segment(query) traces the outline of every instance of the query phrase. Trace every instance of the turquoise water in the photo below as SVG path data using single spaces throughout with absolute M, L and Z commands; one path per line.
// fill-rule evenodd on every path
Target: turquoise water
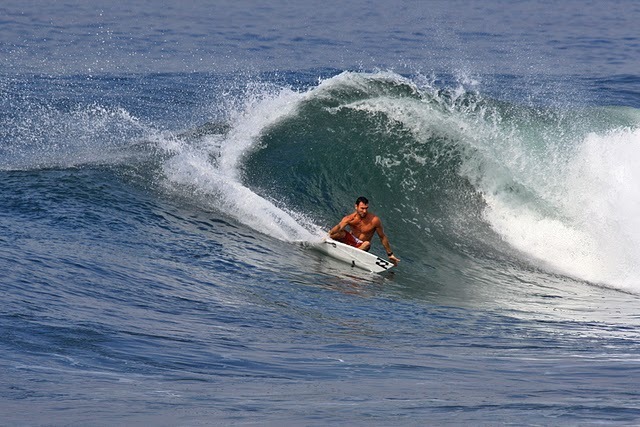
M 0 283 L 4 297 L 0 320 L 1 414 L 6 425 L 200 425 L 204 424 L 367 425 L 531 425 L 634 424 L 638 422 L 640 246 L 637 160 L 640 156 L 639 40 L 634 29 L 640 10 L 633 2 L 565 3 L 491 1 L 471 6 L 464 2 L 311 4 L 228 2 L 157 5 L 153 2 L 66 5 L 10 2 L 0 6 Z M 350 209 L 359 194 L 369 197 L 402 264 L 391 274 L 371 276 L 308 249 Z M 372 251 L 384 254 L 376 237 Z

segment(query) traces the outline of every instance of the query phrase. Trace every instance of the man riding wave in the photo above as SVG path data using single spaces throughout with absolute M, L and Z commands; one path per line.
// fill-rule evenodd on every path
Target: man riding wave
M 382 244 L 386 250 L 389 260 L 396 266 L 400 260 L 392 252 L 389 241 L 383 230 L 382 222 L 379 217 L 368 211 L 369 202 L 367 198 L 361 196 L 356 200 L 355 207 L 355 212 L 346 216 L 335 226 L 329 231 L 329 237 L 333 239 L 365 251 L 369 250 L 371 246 L 371 239 L 376 231 L 380 239 Z M 345 230 L 349 227 L 350 231 Z

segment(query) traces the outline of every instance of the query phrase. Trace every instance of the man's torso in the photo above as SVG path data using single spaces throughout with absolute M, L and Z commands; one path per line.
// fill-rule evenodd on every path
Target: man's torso
M 357 213 L 352 215 L 349 221 L 349 225 L 351 229 L 352 234 L 360 239 L 366 241 L 370 241 L 376 229 L 377 217 L 373 214 L 368 214 L 362 219 Z

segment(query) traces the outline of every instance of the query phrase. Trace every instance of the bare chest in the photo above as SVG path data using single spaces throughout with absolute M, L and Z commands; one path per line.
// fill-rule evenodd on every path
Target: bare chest
M 350 224 L 353 231 L 357 234 L 371 234 L 375 230 L 375 226 L 372 222 L 374 221 L 358 218 Z

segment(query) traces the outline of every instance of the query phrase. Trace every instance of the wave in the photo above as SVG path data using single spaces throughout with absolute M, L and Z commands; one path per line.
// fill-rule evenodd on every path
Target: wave
M 638 208 L 640 178 L 632 166 L 640 154 L 640 112 L 630 108 L 559 109 L 522 106 L 490 99 L 463 85 L 440 89 L 427 79 L 403 77 L 393 73 L 360 73 L 344 72 L 302 92 L 280 87 L 256 93 L 230 118 L 227 132 L 208 134 L 200 141 L 204 146 L 184 145 L 164 167 L 170 185 L 190 186 L 206 203 L 259 231 L 284 240 L 307 240 L 316 238 L 350 210 L 356 197 L 365 194 L 372 202 L 371 208 L 384 219 L 386 230 L 399 254 L 405 253 L 412 267 L 425 272 L 459 258 L 481 263 L 524 263 L 595 283 L 637 290 L 640 266 Z M 441 261 L 434 261 L 434 254 L 444 254 Z
M 352 208 L 355 198 L 363 194 L 371 200 L 371 209 L 382 218 L 395 251 L 405 260 L 403 269 L 422 277 L 446 270 L 496 271 L 505 266 L 539 269 L 630 291 L 640 291 L 640 219 L 640 176 L 634 166 L 640 156 L 640 110 L 624 107 L 541 107 L 497 100 L 479 92 L 474 82 L 463 80 L 449 86 L 421 76 L 406 77 L 390 72 L 345 72 L 300 89 L 272 83 L 251 83 L 241 90 L 234 86 L 213 109 L 224 112 L 213 121 L 180 133 L 160 130 L 124 108 L 93 103 L 82 106 L 31 105 L 24 113 L 4 113 L 9 124 L 2 131 L 1 170 L 13 170 L 109 164 L 131 169 L 126 173 L 172 194 L 232 218 L 258 232 L 286 241 L 315 241 Z

